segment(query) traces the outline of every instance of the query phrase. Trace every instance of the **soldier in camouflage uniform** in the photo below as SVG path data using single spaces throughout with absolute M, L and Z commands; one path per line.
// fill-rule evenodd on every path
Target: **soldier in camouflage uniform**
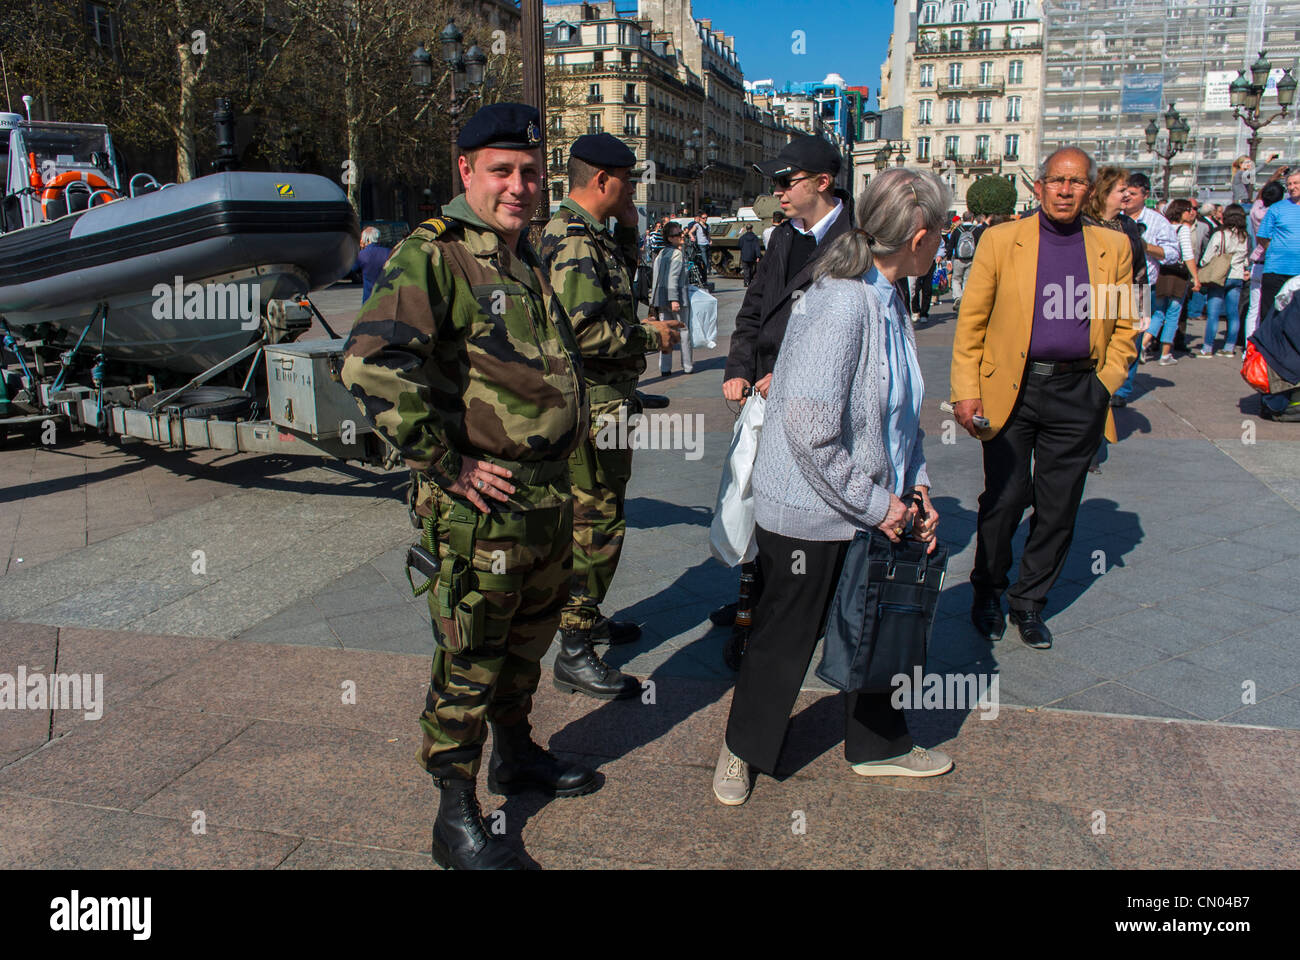
M 554 796 L 575 796 L 597 788 L 593 770 L 560 760 L 531 741 L 528 719 L 544 653 L 552 640 L 568 592 L 572 547 L 572 509 L 567 460 L 588 432 L 587 401 L 573 332 L 524 233 L 539 196 L 542 166 L 537 110 L 521 104 L 494 104 L 478 111 L 458 137 L 460 173 L 466 190 L 396 247 L 348 339 L 341 374 L 369 421 L 399 452 L 413 471 L 411 506 L 424 531 L 423 547 L 441 564 L 425 585 L 434 622 L 435 651 L 422 724 L 421 764 L 441 790 L 432 853 L 441 866 L 469 869 L 519 867 L 520 859 L 483 825 L 474 787 L 489 722 L 494 735 L 487 785 L 496 794 L 534 787 Z
M 540 253 L 554 289 L 571 322 L 580 351 L 590 406 L 590 431 L 569 460 L 574 501 L 573 573 L 569 600 L 561 616 L 561 651 L 554 668 L 557 687 L 607 700 L 638 696 L 640 683 L 605 663 L 593 650 L 593 642 L 634 642 L 642 633 L 636 624 L 609 620 L 598 611 L 614 576 L 625 534 L 624 500 L 631 471 L 632 449 L 604 448 L 595 441 L 604 422 L 640 412 L 634 392 L 648 352 L 672 348 L 680 322 L 638 322 L 632 284 L 637 258 L 637 213 L 631 174 L 637 158 L 627 146 L 608 133 L 585 135 L 574 141 L 569 162 L 569 195 L 545 227 Z M 612 215 L 618 222 L 612 233 L 605 224 Z

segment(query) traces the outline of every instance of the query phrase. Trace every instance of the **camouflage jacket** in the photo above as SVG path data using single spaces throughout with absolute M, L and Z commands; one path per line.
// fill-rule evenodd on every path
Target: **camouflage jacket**
M 637 261 L 636 229 L 620 226 L 612 233 L 572 199 L 566 198 L 547 224 L 539 251 L 555 292 L 570 319 L 582 357 L 584 374 L 588 384 L 622 387 L 630 392 L 646 366 L 644 353 L 658 350 L 658 340 L 652 328 L 638 322 L 631 284 Z
M 375 428 L 398 448 L 412 470 L 425 471 L 442 487 L 456 481 L 463 455 L 518 461 L 564 460 L 588 432 L 588 403 L 572 329 L 526 237 L 521 238 L 517 255 L 473 213 L 462 194 L 444 206 L 444 218 L 426 221 L 397 246 L 361 311 L 345 346 L 341 378 Z

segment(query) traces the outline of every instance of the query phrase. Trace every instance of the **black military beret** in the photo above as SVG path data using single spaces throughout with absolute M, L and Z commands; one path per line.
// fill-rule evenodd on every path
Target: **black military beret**
M 457 146 L 464 151 L 486 147 L 510 149 L 534 149 L 539 147 L 541 140 L 540 121 L 538 111 L 530 105 L 517 103 L 495 103 L 480 108 L 463 127 L 457 138 Z
M 637 159 L 633 151 L 617 138 L 606 132 L 584 135 L 576 139 L 571 148 L 571 155 L 596 167 L 611 169 L 630 168 L 636 166 Z

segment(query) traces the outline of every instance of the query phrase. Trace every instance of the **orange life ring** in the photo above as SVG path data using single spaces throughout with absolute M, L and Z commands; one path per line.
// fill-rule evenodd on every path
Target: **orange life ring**
M 59 195 L 70 182 L 83 182 L 87 184 L 94 190 L 108 189 L 116 193 L 106 180 L 97 174 L 86 171 L 68 171 L 58 175 L 44 186 L 41 196 L 42 214 L 45 219 L 50 219 L 47 208 L 47 204 Z

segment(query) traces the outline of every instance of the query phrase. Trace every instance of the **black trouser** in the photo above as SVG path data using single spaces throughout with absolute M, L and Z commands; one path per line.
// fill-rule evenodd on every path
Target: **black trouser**
M 1007 423 L 994 438 L 983 443 L 985 489 L 979 499 L 976 557 L 970 579 L 977 594 L 1008 594 L 1008 605 L 1014 610 L 1042 610 L 1067 557 L 1088 468 L 1101 443 L 1110 394 L 1091 368 L 1045 376 L 1026 370 L 1019 398 Z M 1013 537 L 1026 508 L 1034 507 L 1017 583 L 1007 591 Z
M 742 266 L 743 283 L 747 287 L 750 283 L 753 277 L 757 265 L 756 261 L 743 261 Z
M 1283 285 L 1290 279 L 1292 275 L 1265 272 L 1261 279 L 1261 295 L 1258 321 L 1263 322 L 1272 309 L 1274 300 Z
M 758 562 L 764 584 L 755 615 L 754 629 L 745 652 L 733 696 L 726 733 L 728 748 L 756 769 L 769 774 L 774 773 L 794 705 L 822 630 L 850 541 L 804 541 L 757 528 Z M 892 691 L 846 694 L 844 755 L 851 764 L 893 758 L 909 752 L 913 745 L 903 712 L 890 705 Z
M 913 278 L 916 286 L 912 296 L 912 312 L 922 317 L 927 316 L 931 304 L 932 294 L 932 285 L 933 267 L 926 275 Z

